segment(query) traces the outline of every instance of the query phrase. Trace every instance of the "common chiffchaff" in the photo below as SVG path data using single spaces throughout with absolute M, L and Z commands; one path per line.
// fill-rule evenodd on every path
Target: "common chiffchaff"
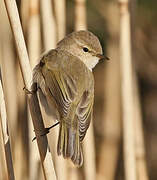
M 60 123 L 57 151 L 59 156 L 62 154 L 64 158 L 70 158 L 75 165 L 81 166 L 83 162 L 83 158 L 81 144 L 84 138 L 92 117 L 94 96 L 94 80 L 92 70 L 99 61 L 101 59 L 106 59 L 108 58 L 102 55 L 102 48 L 98 39 L 94 34 L 88 31 L 82 31 L 74 32 L 68 35 L 62 40 L 57 44 L 57 48 L 51 50 L 47 53 L 43 54 L 38 65 L 34 69 L 33 79 L 33 83 L 37 85 L 42 104 L 43 104 L 47 113 L 51 112 L 53 118 L 57 119 Z

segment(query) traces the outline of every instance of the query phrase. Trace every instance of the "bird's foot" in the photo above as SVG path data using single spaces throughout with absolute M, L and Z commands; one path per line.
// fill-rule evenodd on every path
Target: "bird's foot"
M 24 90 L 26 94 L 35 94 L 37 92 L 38 88 L 36 83 L 34 83 L 31 88 L 31 90 L 29 90 L 25 87 L 22 89 Z
M 35 137 L 31 140 L 34 141 L 36 139 L 38 138 L 37 137 L 40 137 L 44 136 L 48 134 L 50 129 L 58 125 L 60 122 L 58 122 L 53 125 L 47 128 L 44 128 L 44 132 L 42 134 L 36 135 L 38 136 L 36 137 Z

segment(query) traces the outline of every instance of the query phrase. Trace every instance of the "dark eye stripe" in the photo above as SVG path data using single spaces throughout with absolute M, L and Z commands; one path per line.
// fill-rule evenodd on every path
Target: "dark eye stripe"
M 83 51 L 86 52 L 90 51 L 87 49 L 89 48 L 84 47 L 83 46 Z

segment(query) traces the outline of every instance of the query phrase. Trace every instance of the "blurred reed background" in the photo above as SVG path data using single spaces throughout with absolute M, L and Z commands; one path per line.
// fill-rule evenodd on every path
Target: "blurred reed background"
M 84 165 L 80 168 L 74 167 L 69 161 L 57 156 L 56 147 L 58 132 L 58 127 L 56 127 L 47 135 L 48 139 L 31 142 L 35 135 L 34 130 L 36 126 L 32 115 L 32 107 L 30 107 L 31 115 L 27 103 L 27 99 L 23 88 L 27 83 L 20 71 L 25 72 L 20 65 L 23 57 L 28 60 L 25 48 L 21 49 L 24 53 L 26 57 L 18 56 L 20 50 L 16 50 L 15 41 L 19 47 L 26 47 L 22 40 L 22 34 L 15 33 L 20 27 L 15 9 L 11 12 L 9 7 L 15 0 L 0 0 L 0 68 L 1 72 L 0 79 L 0 174 L 0 180 L 12 179 L 37 180 L 50 179 L 67 180 L 157 180 L 157 112 L 156 110 L 157 104 L 157 25 L 156 21 L 157 15 L 157 3 L 152 0 L 129 0 L 101 0 L 97 1 L 93 0 L 16 0 L 25 41 L 30 61 L 31 69 L 37 64 L 41 53 L 55 47 L 57 42 L 62 39 L 65 35 L 75 30 L 88 29 L 98 36 L 104 49 L 104 54 L 110 57 L 110 61 L 99 63 L 94 70 L 95 82 L 95 94 L 94 115 L 93 120 L 83 143 L 84 159 Z M 46 127 L 53 124 L 51 117 L 47 117 L 40 106 L 44 122 Z M 12 31 L 9 22 L 5 5 L 7 6 L 8 12 L 12 26 Z M 16 18 L 17 22 L 12 22 L 12 17 Z M 43 158 L 43 153 L 46 147 L 46 153 Z M 43 143 L 48 141 L 48 147 Z

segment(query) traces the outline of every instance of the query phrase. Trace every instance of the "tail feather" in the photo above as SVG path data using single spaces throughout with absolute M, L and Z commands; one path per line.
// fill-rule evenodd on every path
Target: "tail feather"
M 58 155 L 60 155 L 62 154 L 64 158 L 70 158 L 73 162 L 76 165 L 81 166 L 83 162 L 82 148 L 81 147 L 79 136 L 79 132 L 71 127 L 67 127 L 67 125 L 66 124 L 62 122 L 60 125 L 58 141 L 57 151 Z

